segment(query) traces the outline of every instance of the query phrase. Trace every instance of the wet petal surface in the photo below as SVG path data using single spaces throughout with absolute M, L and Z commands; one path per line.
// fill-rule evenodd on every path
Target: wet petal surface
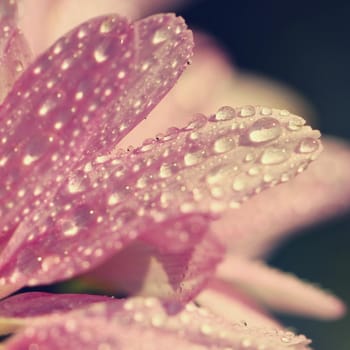
M 156 139 L 145 141 L 141 147 L 95 157 L 70 174 L 48 205 L 41 207 L 22 222 L 2 255 L 2 282 L 6 284 L 25 283 L 36 284 L 70 277 L 99 263 L 137 237 L 142 236 L 143 240 L 169 252 L 177 253 L 187 249 L 197 242 L 207 230 L 207 225 L 225 209 L 236 208 L 250 197 L 302 172 L 322 149 L 318 139 L 319 133 L 306 126 L 301 118 L 282 111 L 261 107 L 246 106 L 241 108 L 222 107 L 215 115 L 208 118 L 201 116 L 182 129 L 170 129 L 166 135 L 158 135 Z M 187 221 L 187 216 L 197 216 L 197 223 L 182 227 Z
M 99 303 L 77 310 L 45 317 L 31 318 L 21 321 L 24 327 L 14 336 L 9 339 L 6 344 L 6 349 L 23 349 L 31 346 L 44 347 L 52 349 L 74 349 L 83 347 L 89 349 L 163 349 L 165 345 L 183 349 L 244 349 L 248 348 L 252 350 L 271 349 L 308 349 L 309 341 L 303 336 L 296 336 L 291 332 L 265 327 L 250 327 L 244 324 L 228 322 L 203 309 L 190 304 L 180 313 L 174 316 L 167 315 L 155 299 L 134 298 L 126 301 L 116 300 L 103 303 Z

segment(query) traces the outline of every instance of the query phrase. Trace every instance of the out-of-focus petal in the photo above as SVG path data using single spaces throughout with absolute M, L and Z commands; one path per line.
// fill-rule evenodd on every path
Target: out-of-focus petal
M 272 189 L 267 193 L 263 193 L 244 204 L 239 211 L 233 211 L 227 214 L 221 221 L 216 223 L 215 231 L 222 236 L 225 243 L 234 254 L 250 257 L 262 257 L 271 251 L 275 245 L 299 228 L 327 219 L 333 216 L 342 214 L 349 210 L 350 204 L 350 187 L 349 183 L 350 173 L 350 146 L 345 142 L 337 139 L 325 138 L 324 143 L 324 150 L 319 158 L 310 167 L 307 172 L 294 179 L 286 185 L 282 185 Z M 233 243 L 231 237 L 234 232 L 237 238 Z M 252 221 L 252 212 L 254 216 Z
M 221 106 L 229 105 L 238 106 L 250 104 L 266 106 L 273 106 L 277 108 L 289 110 L 295 114 L 302 115 L 305 119 L 310 121 L 314 114 L 310 105 L 294 91 L 281 83 L 251 73 L 239 71 L 212 38 L 195 31 L 195 43 L 194 54 L 191 64 L 174 87 L 150 114 L 149 118 L 142 123 L 142 128 L 136 128 L 122 141 L 123 145 L 139 145 L 140 140 L 146 137 L 152 137 L 158 132 L 162 132 L 169 127 L 180 127 L 191 120 L 194 114 L 199 112 L 208 115 Z
M 16 2 L 7 0 L 5 0 L 0 3 L 0 78 L 0 101 L 1 103 L 12 87 L 14 82 L 30 62 L 31 60 L 31 54 L 26 41 L 22 33 L 17 27 L 17 7 Z
M 99 303 L 76 310 L 50 316 L 22 318 L 22 326 L 14 336 L 10 337 L 4 345 L 5 349 L 12 350 L 34 347 L 44 347 L 52 349 L 75 349 L 79 348 L 90 349 L 163 349 L 167 347 L 186 349 L 212 349 L 223 350 L 229 348 L 259 350 L 263 349 L 280 350 L 284 349 L 297 350 L 308 349 L 309 340 L 302 336 L 296 336 L 292 333 L 277 329 L 273 327 L 252 327 L 238 323 L 231 323 L 201 308 L 189 305 L 182 311 L 174 316 L 167 315 L 159 303 L 154 299 L 133 298 L 126 301 L 116 300 Z
M 282 329 L 282 326 L 280 325 L 273 319 L 250 297 L 232 286 L 232 284 L 216 278 L 213 278 L 207 285 L 205 289 L 196 297 L 196 302 L 207 309 L 233 323 L 239 323 L 251 327 L 272 327 Z
M 271 308 L 280 311 L 323 319 L 332 319 L 341 317 L 345 311 L 345 306 L 339 299 L 310 284 L 303 282 L 294 276 L 271 268 L 260 262 L 248 260 L 240 257 L 228 256 L 219 267 L 217 272 L 217 276 L 228 282 L 232 283 L 234 287 L 239 288 L 252 296 Z
M 40 53 L 72 27 L 74 27 L 90 18 L 108 13 L 116 13 L 129 18 L 136 19 L 164 10 L 170 9 L 170 6 L 181 2 L 181 0 L 130 0 L 126 1 L 106 0 L 85 0 L 83 4 L 73 0 L 36 0 L 34 7 L 31 0 L 23 0 L 20 4 L 21 14 L 20 19 L 20 23 L 24 32 L 29 39 L 32 47 L 36 53 Z

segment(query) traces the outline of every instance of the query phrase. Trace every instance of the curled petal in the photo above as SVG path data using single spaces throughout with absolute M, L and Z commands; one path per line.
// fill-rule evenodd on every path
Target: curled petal
M 268 348 L 272 350 L 291 349 L 297 350 L 308 349 L 309 340 L 302 336 L 296 336 L 292 333 L 269 327 L 252 327 L 238 323 L 231 323 L 203 309 L 190 304 L 181 312 L 174 316 L 167 315 L 159 303 L 154 299 L 133 298 L 126 301 L 117 300 L 99 303 L 73 311 L 41 317 L 22 319 L 22 328 L 4 344 L 5 348 L 11 350 L 27 348 L 31 346 L 44 347 L 52 349 L 75 349 L 79 348 L 94 349 L 100 348 L 127 349 L 162 349 L 170 344 L 173 348 L 190 349 L 206 349 L 210 348 L 223 350 L 229 348 L 239 349 L 244 348 L 255 350 Z
M 252 261 L 237 257 L 229 256 L 225 260 L 219 267 L 217 273 L 218 277 L 230 282 L 235 288 L 239 288 L 259 300 L 264 304 L 275 310 L 296 314 L 323 319 L 332 319 L 341 317 L 345 311 L 345 305 L 337 298 L 310 284 L 303 282 L 294 276 L 279 271 L 271 268 L 260 262 Z

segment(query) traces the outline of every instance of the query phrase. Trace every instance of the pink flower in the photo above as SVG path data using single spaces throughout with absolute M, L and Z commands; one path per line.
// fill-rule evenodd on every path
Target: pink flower
M 223 263 L 214 278 L 215 267 L 224 257 L 223 242 L 232 241 L 214 229 L 225 222 L 226 216 L 251 196 L 299 174 L 321 151 L 318 132 L 305 125 L 302 119 L 284 110 L 247 106 L 238 108 L 224 107 L 209 117 L 199 115 L 187 127 L 170 129 L 167 133 L 145 141 L 142 146 L 124 151 L 116 149 L 117 144 L 143 119 L 175 83 L 192 55 L 192 37 L 182 20 L 172 15 L 157 15 L 131 24 L 120 16 L 103 16 L 84 23 L 60 39 L 25 69 L 29 56 L 23 37 L 15 26 L 15 3 L 3 3 L 1 56 L 6 75 L 2 90 L 10 89 L 0 108 L 0 174 L 3 186 L 0 192 L 1 234 L 0 278 L 2 298 L 25 285 L 31 286 L 66 279 L 91 270 L 119 252 L 124 255 L 121 261 L 132 260 L 128 265 L 115 265 L 127 286 L 147 280 L 145 294 L 155 294 L 159 299 L 132 298 L 119 301 L 97 296 L 27 294 L 11 297 L 0 303 L 0 312 L 8 331 L 19 331 L 6 344 L 8 349 L 38 348 L 159 349 L 170 343 L 176 348 L 221 349 L 235 348 L 272 349 L 288 348 L 305 349 L 309 341 L 304 337 L 287 332 L 254 308 L 253 302 L 227 287 L 224 279 L 246 283 L 270 286 L 286 282 L 298 294 L 302 289 L 296 281 L 241 258 L 231 258 L 243 268 L 233 276 Z M 241 323 L 214 314 L 221 312 L 218 303 L 207 302 L 208 293 L 220 293 L 219 301 L 232 292 L 225 304 L 252 319 Z M 321 301 L 326 317 L 341 313 L 338 301 L 312 290 L 309 295 Z M 199 296 L 199 302 L 212 308 L 213 312 L 188 304 L 183 311 L 180 307 L 197 296 L 207 282 L 210 287 Z M 154 279 L 143 271 L 143 258 L 149 259 L 158 271 Z M 262 280 L 254 282 L 248 278 L 259 276 Z

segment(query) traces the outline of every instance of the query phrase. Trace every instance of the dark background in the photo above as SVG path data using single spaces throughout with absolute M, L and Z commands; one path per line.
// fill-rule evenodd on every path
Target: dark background
M 350 95 L 350 1 L 269 1 L 199 0 L 197 2 L 185 4 L 178 12 L 186 19 L 191 28 L 197 28 L 213 34 L 229 53 L 238 67 L 254 71 L 283 82 L 294 88 L 311 102 L 317 113 L 318 125 L 322 132 L 339 136 L 350 140 L 350 115 L 349 111 Z M 323 286 L 332 290 L 350 305 L 350 285 L 349 278 L 350 256 L 350 215 L 345 215 L 328 223 L 313 227 L 281 247 L 270 259 L 270 263 L 287 271 L 291 271 L 307 280 L 317 282 Z M 350 350 L 350 317 L 334 322 L 322 322 L 296 318 L 284 318 L 283 322 L 313 339 L 313 347 L 318 350 Z

